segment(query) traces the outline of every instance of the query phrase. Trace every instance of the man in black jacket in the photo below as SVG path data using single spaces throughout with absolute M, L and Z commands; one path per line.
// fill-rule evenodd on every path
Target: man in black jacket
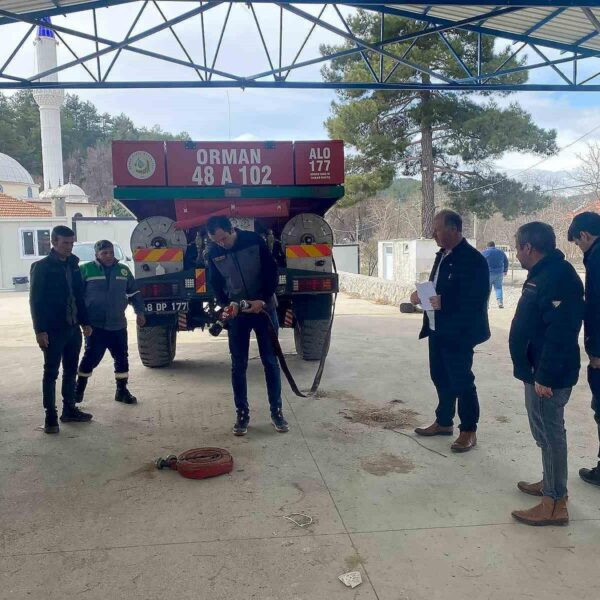
M 516 236 L 516 257 L 528 274 L 513 320 L 509 336 L 509 344 L 515 377 L 525 383 L 525 402 L 532 434 L 542 453 L 543 479 L 536 483 L 518 482 L 517 487 L 524 493 L 541 497 L 541 503 L 530 509 L 511 512 L 514 518 L 529 525 L 552 525 L 567 524 L 569 519 L 567 508 L 567 443 L 564 422 L 564 408 L 578 379 L 580 364 L 578 337 L 584 313 L 583 285 L 573 266 L 565 260 L 563 253 L 556 249 L 555 235 L 551 226 L 540 222 L 533 222 L 519 227 Z
M 489 270 L 485 258 L 462 237 L 462 218 L 452 210 L 442 210 L 434 218 L 434 238 L 441 249 L 436 255 L 430 278 L 435 287 L 436 295 L 430 299 L 433 310 L 426 311 L 420 338 L 429 337 L 429 351 L 430 373 L 438 395 L 438 403 L 435 422 L 428 427 L 414 429 L 421 436 L 452 435 L 457 399 L 460 422 L 460 435 L 450 447 L 454 452 L 465 452 L 471 450 L 477 443 L 476 433 L 479 416 L 479 405 L 472 366 L 475 346 L 490 338 L 487 307 L 489 292 Z M 413 304 L 422 303 L 415 291 L 410 298 Z
M 63 408 L 60 420 L 64 422 L 83 422 L 91 420 L 92 415 L 81 411 L 75 406 L 75 384 L 80 350 L 82 342 L 80 326 L 87 337 L 91 332 L 83 295 L 83 286 L 78 264 L 79 259 L 72 255 L 74 232 L 66 226 L 57 226 L 52 230 L 51 237 L 52 249 L 49 255 L 31 266 L 30 306 L 36 340 L 44 355 L 43 394 L 43 405 L 46 412 L 44 429 L 46 433 L 58 433 L 59 429 L 56 407 L 56 382 L 62 360 L 63 370 L 62 386 Z
M 600 442 L 600 214 L 591 212 L 585 212 L 575 216 L 568 231 L 568 240 L 574 242 L 584 254 L 584 263 L 586 271 L 585 290 L 584 337 L 585 350 L 589 358 L 589 363 L 587 372 L 589 385 L 592 393 L 592 408 L 598 428 L 598 434 Z M 593 485 L 600 486 L 600 460 L 596 466 L 590 469 L 584 468 L 580 469 L 579 474 L 583 480 Z M 600 458 L 600 449 L 598 456 Z
M 249 421 L 249 410 L 246 375 L 248 360 L 250 334 L 254 330 L 264 369 L 272 422 L 276 430 L 281 433 L 287 432 L 289 427 L 282 413 L 280 366 L 271 341 L 266 314 L 270 317 L 274 330 L 278 329 L 275 292 L 278 281 L 277 266 L 264 240 L 257 233 L 235 229 L 227 217 L 215 216 L 208 219 L 207 228 L 211 244 L 207 254 L 207 263 L 209 280 L 220 306 L 229 306 L 231 311 L 228 326 L 229 347 L 232 361 L 232 384 L 237 415 L 233 430 L 234 435 L 242 436 L 246 434 Z M 243 300 L 249 301 L 250 307 L 240 312 L 239 303 Z

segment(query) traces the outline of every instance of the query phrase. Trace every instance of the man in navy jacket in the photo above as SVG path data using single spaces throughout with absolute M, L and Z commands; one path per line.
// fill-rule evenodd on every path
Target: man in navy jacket
M 276 430 L 281 433 L 288 432 L 289 426 L 282 414 L 281 381 L 279 365 L 272 343 L 265 312 L 269 317 L 276 332 L 278 328 L 275 291 L 279 280 L 277 266 L 263 238 L 254 232 L 235 229 L 226 216 L 214 216 L 207 221 L 207 229 L 211 244 L 208 250 L 207 263 L 209 280 L 220 306 L 230 306 L 232 312 L 228 328 L 229 347 L 232 361 L 232 384 L 237 415 L 233 430 L 234 435 L 241 436 L 246 434 L 249 421 L 246 372 L 248 364 L 249 343 L 251 332 L 255 332 L 260 355 L 264 369 L 272 422 Z M 250 307 L 240 312 L 239 303 L 243 300 L 249 301 Z
M 528 273 L 511 326 L 509 337 L 509 346 L 515 377 L 524 383 L 526 408 L 532 434 L 542 454 L 543 479 L 537 483 L 517 482 L 518 489 L 527 494 L 541 497 L 541 503 L 530 509 L 513 511 L 512 516 L 527 525 L 560 525 L 568 523 L 567 498 L 567 445 L 564 421 L 564 409 L 579 375 L 580 357 L 578 338 L 584 313 L 583 285 L 573 266 L 565 260 L 564 254 L 556 248 L 555 234 L 551 226 L 540 222 L 533 222 L 519 227 L 516 236 L 517 259 Z
M 584 263 L 586 271 L 585 288 L 584 339 L 585 350 L 589 358 L 589 363 L 587 372 L 589 385 L 592 393 L 592 407 L 598 428 L 598 434 L 600 442 L 600 214 L 591 212 L 585 212 L 575 216 L 568 232 L 568 240 L 574 242 L 584 253 Z M 580 469 L 579 474 L 584 481 L 600 487 L 600 460 L 596 467 L 590 469 L 584 468 Z M 600 449 L 598 456 L 600 458 Z
M 428 427 L 414 429 L 421 436 L 452 435 L 457 401 L 460 420 L 460 434 L 450 448 L 457 453 L 471 450 L 477 443 L 476 433 L 479 416 L 479 404 L 472 366 L 475 346 L 490 338 L 487 309 L 487 302 L 489 294 L 489 272 L 485 258 L 462 237 L 462 218 L 452 210 L 442 210 L 434 218 L 434 238 L 441 249 L 436 255 L 430 279 L 434 284 L 437 293 L 431 300 L 433 310 L 425 312 L 420 338 L 429 337 L 430 374 L 439 396 L 435 422 Z M 410 299 L 415 305 L 421 302 L 415 291 Z

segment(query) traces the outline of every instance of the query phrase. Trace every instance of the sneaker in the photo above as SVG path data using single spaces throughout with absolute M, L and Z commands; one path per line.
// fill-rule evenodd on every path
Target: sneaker
M 47 434 L 54 434 L 59 433 L 59 427 L 57 413 L 47 414 L 45 418 L 44 432 Z
M 74 406 L 63 405 L 63 411 L 60 418 L 60 422 L 88 422 L 92 420 L 92 414 L 84 412 Z
M 236 421 L 232 429 L 234 436 L 242 436 L 246 435 L 249 422 L 249 414 L 239 413 L 238 412 Z
M 597 466 L 591 469 L 583 468 L 579 470 L 579 475 L 581 479 L 588 483 L 593 485 L 600 486 L 600 461 Z
M 272 422 L 277 432 L 284 433 L 289 431 L 289 426 L 283 415 L 281 411 L 278 412 L 271 415 Z

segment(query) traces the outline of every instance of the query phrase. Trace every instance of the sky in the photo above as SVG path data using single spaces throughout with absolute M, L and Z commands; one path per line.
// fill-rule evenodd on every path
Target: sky
M 76 91 L 80 97 L 91 101 L 103 112 L 128 114 L 138 126 L 160 125 L 164 130 L 173 132 L 186 131 L 196 140 L 261 139 L 318 139 L 327 137 L 323 123 L 329 114 L 334 92 L 319 90 L 187 89 L 143 90 L 120 90 Z M 517 102 L 530 113 L 538 126 L 557 129 L 559 147 L 566 147 L 595 127 L 595 132 L 535 167 L 542 170 L 559 171 L 577 168 L 577 153 L 584 153 L 586 143 L 600 140 L 600 93 L 565 93 L 527 92 L 496 99 L 500 103 Z M 251 11 L 244 5 L 234 5 L 230 15 L 215 68 L 250 74 L 266 71 L 269 66 Z M 188 76 L 186 68 L 123 51 L 109 78 L 114 80 L 181 79 Z M 101 9 L 97 12 L 99 35 L 120 42 L 142 3 Z M 284 13 L 283 64 L 290 64 L 303 42 L 311 24 Z M 258 6 L 256 11 L 272 61 L 277 65 L 279 41 L 279 11 L 272 6 Z M 198 16 L 192 21 L 179 24 L 175 30 L 198 64 L 202 62 L 200 20 Z M 209 64 L 216 48 L 227 9 L 227 4 L 206 12 L 205 26 Z M 148 39 L 137 42 L 138 47 L 185 59 L 170 31 L 164 31 Z M 31 37 L 13 60 L 7 72 L 14 74 L 34 74 L 34 49 Z M 340 38 L 317 26 L 300 56 L 300 61 L 318 56 L 320 43 L 337 43 Z M 0 49 L 0 65 L 28 29 L 23 23 L 2 27 L 2 39 L 8 41 Z M 508 153 L 496 164 L 501 169 L 526 169 L 539 162 L 539 157 Z M 93 28 L 90 12 L 53 18 L 55 24 L 91 32 Z M 132 33 L 137 33 L 162 22 L 162 18 L 150 3 Z M 63 39 L 80 55 L 93 52 L 94 43 L 66 35 Z M 548 69 L 532 72 L 530 83 L 547 83 L 559 81 L 558 76 Z M 170 17 L 193 8 L 196 4 L 162 3 L 165 16 Z M 319 79 L 319 65 L 314 65 L 293 72 L 292 79 Z M 80 66 L 59 75 L 64 80 L 90 80 L 89 76 Z M 58 46 L 59 64 L 73 59 L 63 43 Z M 325 15 L 328 21 L 341 28 L 341 22 L 330 5 Z M 600 69 L 600 60 L 596 64 L 579 68 L 582 76 Z M 101 67 L 104 72 L 112 60 L 110 54 L 101 58 Z M 321 7 L 302 7 L 315 15 Z M 559 58 L 558 52 L 547 51 L 549 58 Z M 89 61 L 89 69 L 95 69 L 95 61 Z

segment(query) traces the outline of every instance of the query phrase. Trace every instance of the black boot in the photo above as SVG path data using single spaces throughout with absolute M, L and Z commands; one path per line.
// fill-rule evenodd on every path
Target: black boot
M 88 377 L 83 377 L 79 376 L 77 380 L 75 394 L 75 403 L 81 403 L 84 398 L 84 394 L 88 381 Z
M 92 414 L 84 412 L 77 408 L 74 402 L 69 404 L 65 403 L 63 405 L 63 411 L 60 418 L 60 422 L 88 422 L 92 420 Z
M 596 467 L 590 469 L 584 468 L 580 469 L 579 472 L 581 479 L 588 483 L 593 485 L 600 486 L 600 460 Z
M 116 382 L 117 387 L 115 395 L 115 401 L 120 402 L 127 404 L 133 404 L 137 403 L 137 398 L 131 394 L 127 387 L 128 379 L 117 379 Z
M 59 432 L 58 416 L 55 410 L 53 411 L 46 411 L 45 424 L 44 428 L 44 432 L 48 434 L 55 434 Z

